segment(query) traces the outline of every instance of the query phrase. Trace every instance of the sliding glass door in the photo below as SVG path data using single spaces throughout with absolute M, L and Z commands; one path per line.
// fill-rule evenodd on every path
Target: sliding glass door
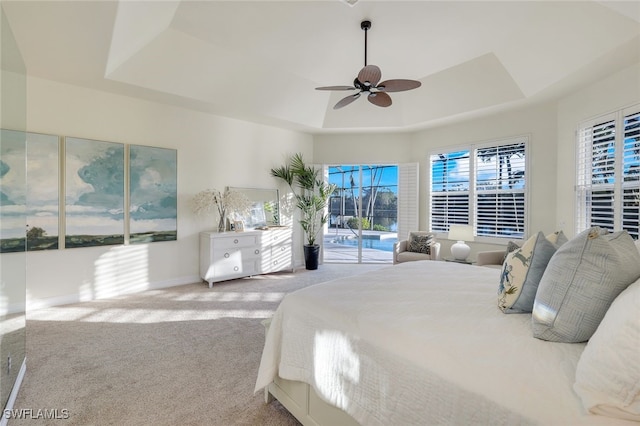
M 335 165 L 328 167 L 328 181 L 337 187 L 329 203 L 329 222 L 325 231 L 323 257 L 324 262 L 343 263 L 392 263 L 393 244 L 397 241 L 398 209 L 398 165 Z

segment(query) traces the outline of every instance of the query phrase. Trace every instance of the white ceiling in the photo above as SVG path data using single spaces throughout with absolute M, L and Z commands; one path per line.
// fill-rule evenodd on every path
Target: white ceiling
M 311 132 L 393 130 L 414 129 L 555 97 L 640 61 L 640 1 L 510 1 L 388 1 L 360 0 L 352 7 L 342 0 L 236 1 L 1 1 L 21 51 L 29 74 L 38 77 L 191 108 L 230 117 Z M 368 36 L 368 63 L 380 66 L 384 79 L 404 78 L 421 80 L 422 88 L 392 95 L 393 105 L 387 108 L 375 107 L 363 98 L 342 109 L 332 110 L 334 104 L 349 93 L 315 91 L 315 86 L 350 85 L 364 63 L 364 34 L 359 25 L 364 18 L 373 21 Z

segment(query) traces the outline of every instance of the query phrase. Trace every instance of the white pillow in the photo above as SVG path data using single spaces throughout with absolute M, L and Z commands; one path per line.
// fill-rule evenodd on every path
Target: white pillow
M 584 407 L 591 413 L 631 420 L 640 421 L 640 278 L 622 292 L 614 301 L 597 329 L 587 344 L 577 364 L 575 390 L 582 400 Z

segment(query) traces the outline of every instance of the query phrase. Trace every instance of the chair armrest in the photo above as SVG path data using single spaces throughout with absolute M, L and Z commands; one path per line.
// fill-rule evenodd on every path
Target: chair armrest
M 494 251 L 488 251 L 478 252 L 477 256 L 477 260 L 476 264 L 479 266 L 488 265 L 502 265 L 504 256 L 505 254 L 505 250 L 498 250 Z
M 439 242 L 435 242 L 430 245 L 430 254 L 431 260 L 441 260 L 441 253 L 440 255 L 441 249 L 441 245 Z
M 407 240 L 401 240 L 394 243 L 393 250 L 393 264 L 399 263 L 398 262 L 397 255 L 402 252 L 403 252 L 407 250 Z

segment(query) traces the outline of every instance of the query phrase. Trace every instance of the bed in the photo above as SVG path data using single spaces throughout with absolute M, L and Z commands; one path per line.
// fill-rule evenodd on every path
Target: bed
M 269 322 L 255 389 L 264 390 L 268 402 L 275 397 L 304 424 L 420 425 L 459 424 L 629 425 L 638 423 L 588 413 L 573 389 L 578 361 L 586 343 L 555 343 L 533 338 L 531 332 L 531 314 L 504 315 L 496 306 L 496 294 L 501 270 L 450 262 L 418 261 L 399 264 L 356 276 L 315 285 L 287 295 Z

